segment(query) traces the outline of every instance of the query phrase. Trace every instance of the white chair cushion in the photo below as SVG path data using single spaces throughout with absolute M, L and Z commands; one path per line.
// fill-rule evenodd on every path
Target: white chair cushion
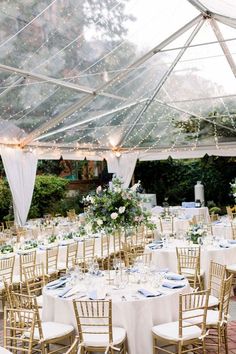
M 0 347 L 0 353 L 3 354 L 12 354 L 12 352 L 11 352 L 6 349 L 2 347 Z
M 213 325 L 217 325 L 219 320 L 219 311 L 217 310 L 208 310 L 207 312 L 206 325 L 209 326 Z M 186 321 L 192 324 L 197 324 L 202 321 L 202 317 L 197 317 L 186 320 Z M 203 310 L 194 310 L 196 311 L 191 311 L 191 315 L 199 315 L 203 313 Z
M 183 268 L 182 273 L 184 275 L 186 275 L 186 277 L 189 276 L 194 276 L 195 274 L 195 269 Z M 204 274 L 204 270 L 202 269 L 200 269 L 200 276 L 203 276 Z
M 156 335 L 167 340 L 176 341 L 176 342 L 182 339 L 184 340 L 188 340 L 196 338 L 196 339 L 200 337 L 201 335 L 201 330 L 198 326 L 194 326 L 183 328 L 183 335 L 181 339 L 179 336 L 179 322 L 177 321 L 178 322 L 173 322 L 160 325 L 156 326 L 152 328 L 152 332 Z M 187 321 L 183 323 L 187 324 Z
M 57 266 L 58 270 L 60 270 L 66 269 L 66 263 L 64 262 L 60 262 L 60 264 L 59 262 Z
M 20 283 L 21 279 L 20 281 L 20 275 L 14 275 L 12 281 L 14 283 Z
M 109 343 L 109 339 L 108 334 L 103 334 L 97 333 L 99 334 L 83 334 L 85 347 L 86 346 L 93 347 L 106 347 Z M 112 328 L 113 334 L 113 344 L 115 345 L 120 343 L 124 341 L 126 336 L 126 330 L 120 327 L 114 327 Z M 92 331 L 96 332 L 96 328 L 93 327 Z M 101 331 L 101 327 L 98 327 L 98 332 Z M 91 327 L 89 330 L 91 331 Z
M 229 271 L 233 271 L 231 272 L 236 273 L 236 264 L 230 264 L 232 265 L 227 265 L 226 269 Z
M 37 303 L 39 307 L 43 307 L 43 297 L 44 296 L 40 295 L 38 296 L 37 297 Z
M 208 307 L 217 307 L 219 304 L 219 299 L 216 297 L 212 295 L 209 296 Z
M 43 339 L 45 340 L 45 341 L 62 337 L 67 335 L 73 332 L 74 330 L 73 326 L 55 322 L 42 322 Z M 37 327 L 34 332 L 34 339 L 36 340 L 40 340 L 40 337 L 39 332 Z M 29 337 L 29 333 L 25 332 L 24 335 L 27 337 Z
M 48 271 L 49 276 L 51 274 L 56 273 L 59 271 L 57 269 L 53 268 L 49 268 Z

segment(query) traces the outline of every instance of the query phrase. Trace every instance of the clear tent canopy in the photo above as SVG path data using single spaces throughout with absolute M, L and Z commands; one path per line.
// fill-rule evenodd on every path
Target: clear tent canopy
M 1 2 L 0 17 L 0 102 L 1 106 L 0 137 L 1 155 L 5 148 L 19 149 L 23 152 L 34 153 L 37 159 L 42 158 L 48 159 L 61 157 L 75 159 L 107 159 L 110 172 L 116 171 L 122 160 L 124 165 L 141 160 L 161 159 L 170 156 L 181 158 L 202 156 L 206 153 L 218 155 L 236 155 L 236 5 L 234 0 L 167 0 L 163 1 L 149 0 L 43 0 L 39 2 L 35 0 L 14 1 L 6 0 Z M 131 174 L 132 167 L 126 174 Z

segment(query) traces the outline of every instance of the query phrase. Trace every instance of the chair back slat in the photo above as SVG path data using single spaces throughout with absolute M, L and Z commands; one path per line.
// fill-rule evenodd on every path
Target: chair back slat
M 106 335 L 109 343 L 112 343 L 113 339 L 112 334 L 112 304 L 111 300 L 105 301 L 85 301 L 73 300 L 73 304 L 78 328 L 80 342 L 84 342 L 84 336 L 89 335 L 95 335 L 99 337 L 99 335 Z
M 20 353 L 31 354 L 33 346 L 33 337 L 34 333 L 36 316 L 35 311 L 31 310 L 11 308 L 4 308 L 4 347 L 11 352 L 16 353 Z
M 9 283 L 12 283 L 13 273 L 15 260 L 15 256 L 13 256 L 8 258 L 2 259 L 0 261 L 0 282 L 3 282 L 3 279 Z
M 183 337 L 184 331 L 185 328 L 195 326 L 197 320 L 198 327 L 200 327 L 202 332 L 201 335 L 205 335 L 206 331 L 206 318 L 208 305 L 209 295 L 209 290 L 202 291 L 194 292 L 187 294 L 180 294 L 179 299 L 179 337 Z

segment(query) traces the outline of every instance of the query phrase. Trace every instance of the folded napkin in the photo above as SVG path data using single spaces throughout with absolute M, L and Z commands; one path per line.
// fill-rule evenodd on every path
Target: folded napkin
M 236 244 L 236 240 L 228 240 L 228 243 L 231 244 Z
M 159 291 L 154 293 L 146 289 L 142 288 L 138 290 L 139 293 L 146 297 L 154 297 L 162 295 L 161 291 L 160 293 Z
M 61 292 L 60 293 L 59 295 L 58 293 L 58 297 L 63 298 L 65 298 L 67 293 L 72 289 L 72 287 L 68 287 L 66 288 Z
M 68 288 L 69 290 L 59 295 L 60 297 L 67 298 L 72 296 L 79 292 L 79 291 L 81 287 L 80 285 L 76 285 L 76 286 Z
M 186 279 L 185 278 L 184 276 L 176 273 L 170 273 L 172 272 L 166 274 L 166 279 L 171 280 L 177 281 L 182 280 Z
M 149 244 L 148 247 L 153 250 L 157 249 L 161 249 L 163 246 L 163 244 Z
M 62 287 L 66 284 L 67 278 L 65 277 L 58 279 L 47 284 L 46 287 L 46 288 L 50 290 L 51 289 L 56 289 Z
M 88 292 L 88 298 L 91 300 L 104 300 L 106 296 L 106 293 L 104 292 L 99 292 L 96 290 L 92 290 Z
M 161 273 L 168 273 L 169 271 L 169 269 L 167 268 L 162 268 L 158 269 L 158 272 Z
M 174 289 L 181 288 L 185 286 L 185 284 L 183 283 L 179 283 L 173 282 L 166 280 L 162 283 L 162 286 L 167 288 Z

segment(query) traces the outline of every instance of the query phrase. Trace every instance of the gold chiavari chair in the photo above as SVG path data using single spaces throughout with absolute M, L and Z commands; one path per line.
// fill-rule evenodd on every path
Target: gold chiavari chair
M 14 221 L 5 221 L 6 228 L 9 229 L 12 227 L 14 227 L 15 223 L 14 225 Z
M 35 326 L 36 319 L 36 315 L 34 311 L 30 310 L 11 308 L 6 308 L 5 306 L 4 313 L 4 330 L 3 335 L 4 343 L 4 347 L 8 350 L 13 353 L 19 353 L 32 354 L 33 346 L 33 337 Z
M 162 234 L 174 235 L 174 218 L 171 216 L 167 217 L 161 217 L 159 218 L 160 228 Z
M 232 239 L 235 240 L 236 240 L 236 223 L 231 221 L 230 225 L 231 224 Z
M 85 259 L 90 258 L 94 258 L 95 252 L 95 238 L 90 239 L 86 240 L 82 243 L 83 248 L 82 253 L 83 251 L 82 258 Z
M 109 256 L 121 258 L 122 252 L 122 236 L 120 232 L 118 231 L 114 232 L 110 236 L 112 243 L 112 245 L 110 247 L 111 255 Z
M 232 281 L 233 277 L 231 274 L 231 276 L 224 280 L 220 298 L 219 305 L 219 311 L 212 310 L 208 310 L 207 314 L 206 325 L 206 326 L 208 330 L 215 329 L 217 333 L 217 353 L 220 354 L 221 352 L 221 346 L 222 342 L 224 343 L 225 347 L 225 353 L 228 354 L 228 344 L 227 331 L 227 327 L 229 316 L 229 304 L 231 293 Z
M 209 307 L 214 307 L 219 305 L 223 283 L 226 277 L 226 266 L 215 262 L 211 261 L 210 265 L 209 274 L 209 278 L 208 289 L 210 289 L 209 303 Z
M 76 337 L 72 345 L 68 350 L 66 353 L 67 354 L 76 354 L 78 353 L 79 341 L 79 337 Z
M 195 290 L 198 286 L 198 288 L 203 289 L 202 280 L 204 273 L 200 267 L 200 247 L 195 246 L 197 247 L 176 247 L 177 261 L 178 269 L 178 273 L 181 274 L 187 278 L 190 284 Z
M 66 350 L 71 344 L 74 337 L 74 330 L 73 326 L 55 322 L 42 321 L 41 319 L 39 306 L 38 306 L 36 297 L 23 294 L 13 293 L 13 304 L 14 308 L 21 309 L 32 309 L 35 313 L 35 329 L 32 340 L 33 340 L 34 350 L 44 354 L 47 354 L 59 352 Z M 57 344 L 58 348 L 54 347 L 50 348 L 50 344 Z M 63 344 L 61 343 L 69 339 L 69 344 Z M 38 345 L 38 349 L 34 346 Z
M 37 301 L 39 306 L 42 307 L 43 303 L 42 290 L 44 286 L 45 286 L 47 282 L 47 278 L 45 274 L 44 268 L 44 264 L 43 263 L 39 263 L 34 266 L 27 266 L 23 267 L 23 278 L 22 289 L 23 293 L 26 290 L 27 295 L 33 295 L 37 296 Z
M 13 273 L 15 260 L 15 256 L 10 257 L 4 259 L 0 259 L 0 300 L 2 303 L 2 308 L 4 308 L 6 297 L 5 289 L 4 285 L 4 281 L 10 284 L 12 283 L 13 279 Z
M 46 249 L 46 273 L 49 277 L 51 281 L 52 280 L 55 278 L 57 278 L 59 272 L 58 269 L 58 257 L 59 247 L 57 246 L 54 247 Z
M 75 209 L 70 209 L 72 210 L 67 211 L 67 216 L 69 220 L 69 221 L 74 222 L 72 221 L 76 221 L 77 217 L 76 212 L 75 214 Z
M 219 214 L 211 214 L 210 217 L 210 221 L 213 222 L 220 220 L 219 219 Z
M 230 220 L 233 220 L 236 216 L 235 208 L 233 207 L 232 209 L 230 206 L 226 206 L 227 215 Z
M 58 263 L 58 268 L 60 273 L 63 273 L 71 267 L 72 267 L 74 263 L 77 258 L 78 252 L 78 242 L 74 242 L 76 243 L 71 243 L 66 246 L 66 258 L 65 262 L 61 263 Z
M 100 254 L 97 260 L 99 264 L 99 268 L 104 270 L 108 268 L 108 264 L 110 260 L 110 240 L 108 235 L 106 234 L 104 235 L 102 235 L 100 239 Z
M 21 254 L 20 255 L 20 281 L 23 281 L 23 267 L 32 266 L 32 267 L 35 266 L 36 262 L 36 250 L 34 250 L 34 251 Z
M 127 350 L 126 345 L 126 330 L 120 327 L 112 327 L 112 304 L 111 300 L 107 301 L 85 301 L 73 300 L 74 310 L 77 324 L 80 343 L 79 347 L 80 347 L 82 353 L 102 352 L 111 353 L 115 352 L 117 350 L 121 353 L 126 354 Z
M 195 292 L 187 294 L 180 294 L 179 299 L 179 321 L 167 323 L 155 326 L 152 328 L 153 342 L 153 354 L 161 352 L 170 353 L 177 353 L 179 354 L 191 352 L 198 353 L 202 352 L 204 354 L 206 353 L 205 344 L 205 338 L 207 334 L 206 329 L 206 319 L 208 303 L 209 290 Z M 174 351 L 173 351 L 167 347 L 174 346 Z M 197 325 L 191 322 L 192 321 L 197 320 Z
M 209 348 L 213 346 L 217 346 L 217 354 L 222 354 L 221 346 L 223 342 L 225 346 L 225 353 L 228 354 L 227 331 L 227 325 L 229 317 L 229 304 L 231 293 L 232 279 L 233 275 L 224 280 L 223 283 L 220 297 L 219 306 L 219 310 L 207 309 L 206 326 L 206 330 L 215 330 L 214 332 L 210 331 L 208 335 L 210 339 L 217 338 L 217 345 L 215 342 L 211 341 L 206 345 L 210 347 Z M 197 316 L 188 320 L 190 323 L 197 325 L 199 324 L 199 320 Z M 194 312 L 197 314 L 197 311 Z M 198 313 L 199 315 L 199 310 Z

